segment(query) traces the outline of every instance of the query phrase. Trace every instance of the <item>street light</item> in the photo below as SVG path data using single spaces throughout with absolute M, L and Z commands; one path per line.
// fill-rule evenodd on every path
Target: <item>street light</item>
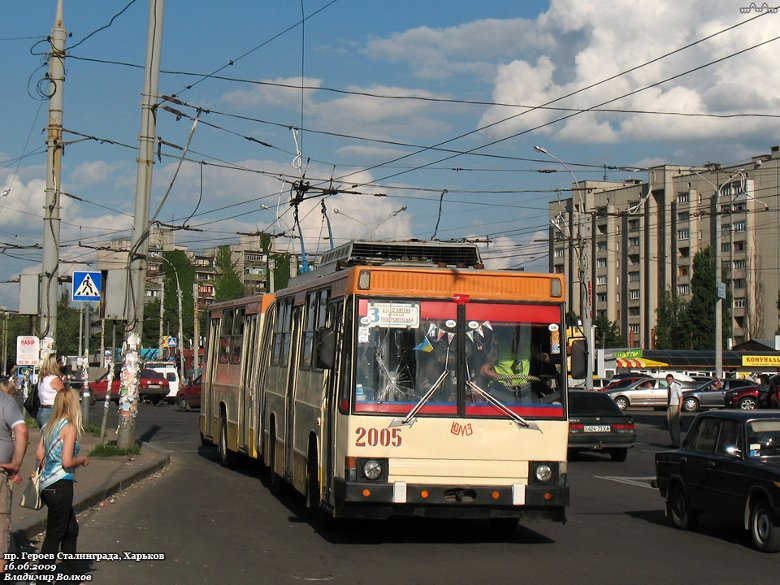
M 183 333 L 182 310 L 182 292 L 177 269 L 175 265 L 167 259 L 162 254 L 158 257 L 172 267 L 174 272 L 176 281 L 178 302 L 179 324 L 178 338 L 177 345 L 179 353 L 180 378 L 182 385 L 185 377 L 183 349 Z M 161 297 L 160 301 L 162 306 L 164 299 Z
M 580 279 L 580 305 L 581 321 L 586 351 L 586 375 L 585 386 L 586 390 L 593 390 L 592 319 L 590 301 L 590 295 L 588 275 L 587 255 L 583 239 L 583 218 L 586 214 L 583 190 L 580 188 L 578 179 L 572 170 L 564 161 L 541 146 L 536 145 L 532 148 L 538 152 L 542 153 L 560 163 L 571 175 L 574 181 L 574 186 L 579 192 L 579 205 L 580 213 L 577 223 L 577 248 Z
M 716 378 L 723 378 L 723 365 L 722 348 L 723 328 L 722 301 L 726 296 L 722 279 L 721 240 L 721 219 L 720 200 L 723 188 L 731 182 L 733 178 L 744 173 L 743 169 L 732 174 L 719 186 L 713 183 L 704 176 L 692 168 L 691 171 L 715 188 L 715 252 L 716 274 L 716 292 L 717 294 L 715 312 L 715 360 Z

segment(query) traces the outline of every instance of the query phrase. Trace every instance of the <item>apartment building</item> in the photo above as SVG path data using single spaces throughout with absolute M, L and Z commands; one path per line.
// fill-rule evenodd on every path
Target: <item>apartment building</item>
M 572 186 L 572 197 L 549 203 L 549 263 L 551 271 L 566 274 L 569 309 L 580 314 L 581 290 L 589 291 L 593 317 L 602 316 L 617 323 L 632 347 L 653 348 L 657 318 L 656 311 L 666 289 L 684 300 L 690 300 L 694 255 L 709 245 L 719 257 L 726 285 L 731 287 L 733 298 L 732 314 L 733 344 L 773 336 L 778 330 L 778 296 L 780 292 L 780 209 L 778 191 L 780 184 L 780 147 L 774 146 L 770 152 L 738 165 L 709 164 L 701 167 L 666 165 L 648 169 L 646 180 L 630 180 L 622 182 L 582 181 Z

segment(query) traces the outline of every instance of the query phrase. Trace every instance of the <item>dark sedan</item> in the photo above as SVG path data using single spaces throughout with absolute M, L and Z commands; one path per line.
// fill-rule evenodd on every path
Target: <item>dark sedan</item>
M 140 373 L 140 379 L 139 394 L 142 399 L 148 400 L 156 404 L 168 395 L 169 389 L 169 384 L 166 378 L 162 375 L 155 371 L 143 369 Z M 100 401 L 105 400 L 108 385 L 107 372 L 96 381 L 89 384 L 90 391 L 95 400 Z M 119 373 L 115 371 L 115 376 L 112 382 L 111 389 L 111 401 L 118 402 L 120 386 Z
M 200 409 L 201 405 L 201 376 L 199 376 L 194 380 L 184 386 L 178 391 L 176 399 L 178 409 L 182 411 L 188 411 L 194 408 Z
M 739 522 L 751 535 L 756 548 L 765 552 L 776 552 L 780 550 L 780 413 L 732 411 L 724 410 L 701 413 L 694 421 L 681 449 L 656 453 L 655 459 L 657 488 L 666 500 L 666 514 L 675 526 L 682 529 L 694 528 L 701 512 L 715 513 Z
M 728 378 L 721 381 L 715 379 L 711 379 L 703 384 L 699 385 L 695 389 L 683 391 L 683 410 L 687 412 L 693 412 L 703 408 L 721 408 L 725 406 L 724 401 L 725 396 L 728 391 L 740 389 L 756 385 L 753 381 L 746 379 L 736 379 Z
M 569 396 L 569 453 L 573 454 L 579 451 L 597 451 L 609 453 L 613 461 L 626 461 L 628 448 L 632 447 L 636 439 L 635 425 L 632 417 L 624 414 L 610 397 L 602 393 L 583 391 L 570 391 Z

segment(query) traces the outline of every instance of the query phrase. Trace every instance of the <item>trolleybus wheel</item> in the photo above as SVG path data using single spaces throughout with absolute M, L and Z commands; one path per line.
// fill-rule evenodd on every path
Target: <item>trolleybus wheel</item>
M 220 433 L 218 445 L 220 463 L 225 467 L 230 468 L 234 468 L 236 463 L 235 454 L 229 451 L 227 441 L 227 424 L 223 413 L 220 425 Z
M 276 434 L 275 427 L 272 426 L 270 435 L 269 448 L 269 488 L 272 494 L 279 496 L 283 490 L 283 479 L 276 471 Z

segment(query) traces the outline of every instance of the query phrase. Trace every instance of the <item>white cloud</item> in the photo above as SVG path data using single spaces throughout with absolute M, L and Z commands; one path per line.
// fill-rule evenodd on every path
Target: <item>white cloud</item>
M 540 16 L 537 23 L 544 38 L 555 39 L 555 47 L 545 47 L 544 56 L 533 46 L 520 52 L 514 60 L 499 65 L 495 78 L 494 101 L 530 105 L 543 104 L 629 69 L 746 19 L 733 2 L 710 2 L 704 11 L 699 4 L 670 2 L 636 3 L 625 0 L 598 3 L 573 0 L 553 0 L 548 12 Z M 613 102 L 604 107 L 634 110 L 672 111 L 698 114 L 723 113 L 776 113 L 780 102 L 775 89 L 780 83 L 780 70 L 767 66 L 777 49 L 771 44 Z M 576 142 L 614 142 L 623 140 L 694 139 L 728 135 L 736 136 L 770 132 L 764 120 L 748 119 L 723 120 L 699 117 L 681 117 L 614 113 L 587 113 L 545 127 L 544 132 Z M 558 106 L 586 109 L 693 70 L 717 59 L 726 57 L 776 35 L 776 20 L 762 18 L 648 66 L 554 103 Z M 490 130 L 493 135 L 501 136 L 526 130 L 568 115 L 564 112 L 537 111 L 511 119 Z M 487 111 L 480 123 L 486 125 L 508 117 L 506 109 L 496 107 Z M 620 21 L 620 26 L 614 26 L 615 19 L 603 17 L 607 11 Z
M 72 172 L 69 179 L 78 186 L 97 185 L 104 183 L 115 173 L 117 169 L 116 165 L 109 164 L 104 161 L 90 161 L 77 166 Z

